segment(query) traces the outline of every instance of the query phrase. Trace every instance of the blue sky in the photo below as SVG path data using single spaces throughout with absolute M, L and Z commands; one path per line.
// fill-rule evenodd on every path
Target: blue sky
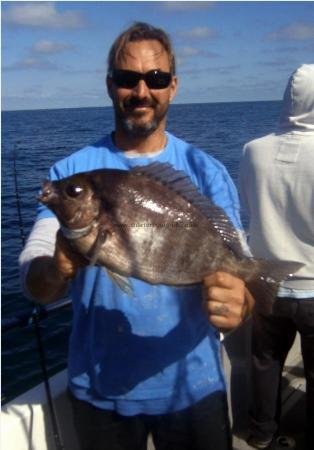
M 135 21 L 146 21 L 167 31 L 172 38 L 177 57 L 179 90 L 174 103 L 220 102 L 281 99 L 289 74 L 302 63 L 314 63 L 314 2 L 249 2 L 225 2 L 115 1 L 85 1 L 29 2 L 1 1 L 2 43 L 2 110 L 102 106 L 107 106 L 111 104 L 105 88 L 105 78 L 107 53 L 113 41 L 121 31 Z

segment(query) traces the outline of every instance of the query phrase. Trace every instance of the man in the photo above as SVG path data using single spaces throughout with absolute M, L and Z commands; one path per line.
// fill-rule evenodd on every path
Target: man
M 231 440 L 226 403 L 225 386 L 220 359 L 219 330 L 228 330 L 238 326 L 250 312 L 253 301 L 242 280 L 225 273 L 215 273 L 205 278 L 204 285 L 180 289 L 161 285 L 153 286 L 132 278 L 134 295 L 131 299 L 109 279 L 102 268 L 89 266 L 69 250 L 60 233 L 55 237 L 59 224 L 49 211 L 41 207 L 28 243 L 20 259 L 25 288 L 31 297 L 45 303 L 53 301 L 65 293 L 70 282 L 73 302 L 73 322 L 69 353 L 69 390 L 73 405 L 74 418 L 82 450 L 117 449 L 140 450 L 146 448 L 148 432 L 152 434 L 156 449 L 231 450 Z M 142 23 L 137 23 L 117 38 L 110 51 L 108 61 L 107 89 L 113 103 L 115 115 L 115 131 L 96 144 L 85 148 L 55 164 L 50 173 L 51 179 L 59 179 L 77 172 L 107 167 L 125 169 L 158 161 L 171 163 L 176 169 L 185 171 L 201 191 L 224 209 L 236 227 L 240 229 L 237 192 L 224 167 L 214 159 L 165 131 L 168 106 L 176 94 L 177 84 L 174 56 L 169 38 L 163 31 Z
M 240 170 L 240 193 L 249 215 L 249 245 L 254 256 L 272 259 L 298 261 L 305 265 L 290 280 L 283 283 L 274 306 L 273 315 L 268 317 L 255 313 L 253 323 L 253 394 L 251 414 L 251 434 L 249 444 L 259 449 L 268 447 L 279 426 L 281 395 L 281 378 L 284 362 L 298 331 L 301 337 L 301 344 L 307 388 L 306 396 L 307 434 L 308 449 L 314 449 L 314 273 L 314 222 L 313 218 L 314 198 L 314 166 L 313 161 L 314 139 L 314 64 L 300 66 L 292 75 L 285 91 L 279 128 L 277 132 L 245 144 Z

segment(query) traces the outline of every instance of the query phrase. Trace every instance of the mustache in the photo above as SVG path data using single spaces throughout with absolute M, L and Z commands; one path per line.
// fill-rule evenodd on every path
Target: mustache
M 133 96 L 128 98 L 127 98 L 124 103 L 125 108 L 130 109 L 132 109 L 138 107 L 150 107 L 154 108 L 156 104 L 156 102 L 151 99 L 147 98 L 140 98 Z

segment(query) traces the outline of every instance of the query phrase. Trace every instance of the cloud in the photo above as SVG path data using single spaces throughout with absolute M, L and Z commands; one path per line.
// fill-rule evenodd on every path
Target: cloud
M 212 1 L 165 1 L 160 3 L 161 8 L 169 12 L 182 12 L 194 10 L 208 9 L 213 7 L 214 6 L 216 2 Z
M 35 69 L 38 70 L 57 70 L 59 69 L 57 65 L 47 60 L 40 58 L 30 56 L 23 59 L 12 64 L 8 66 L 4 66 L 3 69 L 5 71 L 10 71 L 31 70 Z
M 192 47 L 183 47 L 177 51 L 177 56 L 183 58 L 187 57 L 191 57 L 200 55 L 200 50 Z
M 301 22 L 284 27 L 282 27 L 275 31 L 267 34 L 265 37 L 266 40 L 270 41 L 274 41 L 295 40 L 302 41 L 312 39 L 314 39 L 314 25 L 311 25 Z
M 214 74 L 224 76 L 234 75 L 241 67 L 241 65 L 239 64 L 233 64 L 235 65 L 223 66 L 214 66 L 208 67 L 198 68 L 197 73 L 199 75 Z M 193 75 L 194 79 L 196 74 L 195 69 L 195 67 L 190 67 L 192 68 L 187 68 L 183 70 L 182 70 L 181 74 L 184 75 Z
M 42 40 L 35 42 L 29 50 L 28 55 L 19 61 L 14 62 L 10 65 L 3 67 L 3 70 L 8 71 L 33 70 L 60 70 L 59 66 L 53 62 L 49 61 L 46 57 L 51 55 L 61 53 L 65 51 L 73 48 L 73 46 L 65 43 L 53 41 L 45 40 Z M 62 71 L 66 70 L 63 64 Z
M 196 40 L 207 39 L 212 39 L 216 38 L 218 34 L 217 31 L 207 27 L 195 27 L 190 30 L 181 32 L 178 33 L 178 36 L 184 38 Z
M 74 48 L 73 46 L 64 42 L 51 41 L 43 39 L 34 43 L 28 51 L 26 56 L 19 61 L 15 62 L 10 65 L 2 67 L 6 71 L 14 71 L 35 69 L 38 70 L 62 70 L 64 73 L 67 69 L 63 63 L 62 69 L 56 64 L 48 59 L 49 56 L 58 54 Z
M 176 55 L 177 53 L 177 58 L 180 60 L 193 57 L 201 56 L 207 58 L 215 58 L 220 56 L 216 53 L 199 49 L 192 47 L 187 47 L 189 46 L 185 47 L 182 47 L 177 50 Z
M 292 45 L 290 46 L 281 46 L 269 48 L 261 50 L 261 53 L 267 55 L 271 55 L 269 56 L 276 55 L 286 53 L 293 55 L 297 52 L 301 52 L 305 51 L 305 52 L 309 49 L 306 47 L 301 47 L 298 45 Z
M 79 12 L 71 11 L 57 12 L 54 2 L 24 2 L 26 3 L 17 2 L 16 4 L 12 5 L 6 10 L 2 12 L 2 16 L 3 22 L 12 26 L 19 27 L 50 28 L 56 28 L 73 29 L 78 28 L 84 25 L 84 21 L 83 17 Z
M 230 65 L 218 67 L 216 69 L 217 73 L 218 73 L 221 75 L 232 75 L 241 68 L 241 65 L 239 64 L 232 64 L 234 65 Z
M 74 48 L 70 45 L 65 43 L 53 41 L 46 40 L 42 40 L 33 44 L 31 48 L 31 52 L 37 54 L 54 54 L 63 52 L 72 48 Z
M 290 58 L 283 58 L 279 57 L 271 60 L 260 61 L 258 64 L 261 66 L 264 66 L 273 68 L 277 71 L 282 71 L 282 70 L 286 71 L 293 70 L 293 68 L 297 66 L 297 59 L 294 57 L 297 55 L 293 54 Z

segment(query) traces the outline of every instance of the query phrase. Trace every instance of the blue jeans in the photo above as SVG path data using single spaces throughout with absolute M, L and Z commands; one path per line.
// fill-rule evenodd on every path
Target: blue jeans
M 225 393 L 220 392 L 209 396 L 190 407 L 174 413 L 153 416 L 149 415 L 127 416 L 122 416 L 112 411 L 102 410 L 75 398 L 70 393 L 75 426 L 82 450 L 146 450 L 148 435 L 151 434 L 156 450 L 232 450 L 231 436 L 226 397 Z
M 297 330 L 300 334 L 301 346 L 306 384 L 306 434 L 309 449 L 314 449 L 314 298 L 298 300 L 287 298 L 280 298 L 275 301 L 273 314 L 267 317 L 256 313 L 253 318 L 252 353 L 252 373 L 253 393 L 250 415 L 250 427 L 253 434 L 260 439 L 268 439 L 275 434 L 279 427 L 281 412 L 281 390 L 282 372 L 285 360 L 295 338 Z

